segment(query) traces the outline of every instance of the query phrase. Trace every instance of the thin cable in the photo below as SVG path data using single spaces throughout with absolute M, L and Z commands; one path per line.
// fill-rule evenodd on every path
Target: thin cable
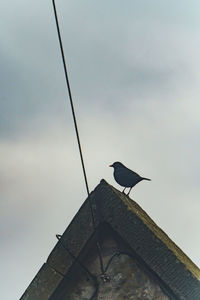
M 95 277 L 88 269 L 78 258 L 73 255 L 73 254 L 64 243 L 61 239 L 62 236 L 58 234 L 56 234 L 56 237 L 63 247 L 70 255 L 74 260 L 76 262 L 81 266 L 92 279 L 96 278 Z
M 90 300 L 95 300 L 97 293 L 98 293 L 99 285 L 98 281 L 96 276 L 91 273 L 81 262 L 77 259 L 61 240 L 62 236 L 58 234 L 56 234 L 56 237 L 63 247 L 70 255 L 74 259 L 75 263 L 78 263 L 86 272 L 91 278 L 93 280 L 94 284 L 94 291 L 92 295 L 89 299 Z M 50 266 L 56 273 L 60 274 L 63 278 L 67 277 L 66 274 L 64 274 L 54 268 L 55 267 Z
M 64 52 L 61 35 L 59 25 L 56 7 L 55 2 L 55 0 L 52 0 L 55 18 L 57 31 L 59 40 L 60 47 L 62 58 L 64 70 L 68 91 L 71 107 L 73 118 L 76 134 L 78 145 L 81 161 L 84 178 L 87 192 L 88 196 L 92 219 L 94 229 L 96 229 L 95 224 L 95 219 L 93 210 L 92 205 L 89 194 L 89 190 L 86 172 L 84 162 L 82 151 L 79 134 L 74 107 L 73 102 L 71 90 L 69 80 L 66 64 Z M 98 241 L 97 242 L 97 247 L 99 255 L 100 265 L 102 273 L 103 274 L 104 273 L 103 260 L 102 258 L 100 245 Z
M 57 30 L 59 41 L 62 58 L 65 76 L 66 81 L 68 90 L 71 107 L 73 118 L 75 128 L 77 139 L 80 155 L 83 172 L 85 183 L 88 196 L 89 194 L 89 189 L 88 184 L 85 167 L 84 162 L 81 145 L 80 140 L 76 118 L 74 107 L 73 103 L 71 90 L 68 76 L 66 64 L 65 59 L 64 51 L 61 37 L 58 20 L 55 2 L 55 0 L 52 0 L 53 4 L 54 12 L 56 23 Z

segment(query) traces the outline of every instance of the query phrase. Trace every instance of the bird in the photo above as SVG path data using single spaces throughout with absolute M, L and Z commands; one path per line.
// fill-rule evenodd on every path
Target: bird
M 126 188 L 130 188 L 129 192 L 125 195 L 129 196 L 131 189 L 138 183 L 143 180 L 151 181 L 151 179 L 143 177 L 140 176 L 140 175 L 129 169 L 120 162 L 115 162 L 112 164 L 108 166 L 114 168 L 114 178 L 118 184 L 124 187 L 123 191 L 121 192 L 125 194 L 125 190 Z

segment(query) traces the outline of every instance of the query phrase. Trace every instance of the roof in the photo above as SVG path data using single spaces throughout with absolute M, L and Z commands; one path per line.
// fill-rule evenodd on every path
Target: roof
M 103 223 L 107 223 L 129 246 L 144 263 L 148 268 L 171 292 L 177 299 L 190 300 L 200 300 L 200 270 L 183 252 L 154 222 L 138 204 L 107 183 L 104 179 L 100 183 L 90 195 L 90 200 L 92 204 L 97 227 Z M 22 300 L 50 299 L 53 294 L 63 280 L 63 274 L 67 273 L 73 265 L 74 261 L 73 257 L 63 248 L 62 243 L 58 242 L 50 254 L 46 262 L 42 267 L 25 292 L 21 299 Z M 90 207 L 88 198 L 87 198 L 60 239 L 67 244 L 73 255 L 77 257 L 81 254 L 88 243 L 94 235 L 94 232 Z

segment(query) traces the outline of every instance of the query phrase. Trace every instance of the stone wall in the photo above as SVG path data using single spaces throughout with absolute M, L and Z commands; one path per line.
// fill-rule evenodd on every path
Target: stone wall
M 121 253 L 114 256 L 109 265 L 106 272 L 106 277 L 101 277 L 100 270 L 99 258 L 97 254 L 97 249 L 95 245 L 93 246 L 82 261 L 87 268 L 97 277 L 98 289 L 96 296 L 92 299 L 103 300 L 168 300 L 170 299 L 164 292 L 155 278 L 151 274 L 132 254 L 128 255 L 127 253 L 131 253 L 124 244 L 122 240 L 114 238 L 114 235 L 109 231 L 104 232 L 100 242 L 102 250 L 103 259 L 105 268 L 114 253 Z M 71 300 L 89 300 L 95 292 L 95 283 L 79 265 L 75 265 L 73 269 L 62 288 L 62 292 L 54 299 Z

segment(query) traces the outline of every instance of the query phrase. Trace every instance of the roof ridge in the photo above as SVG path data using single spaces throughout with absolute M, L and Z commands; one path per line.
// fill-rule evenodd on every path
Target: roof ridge
M 172 241 L 172 240 L 155 222 L 142 208 L 140 205 L 130 198 L 105 181 L 105 183 L 109 185 L 113 190 L 116 194 L 117 193 L 120 198 L 123 202 L 128 208 L 131 211 L 138 216 L 143 223 L 156 235 L 156 237 L 160 239 L 176 256 L 186 267 L 199 281 L 200 279 L 200 270 L 196 264 L 186 255 L 176 243 Z M 103 184 L 103 179 L 102 182 Z

